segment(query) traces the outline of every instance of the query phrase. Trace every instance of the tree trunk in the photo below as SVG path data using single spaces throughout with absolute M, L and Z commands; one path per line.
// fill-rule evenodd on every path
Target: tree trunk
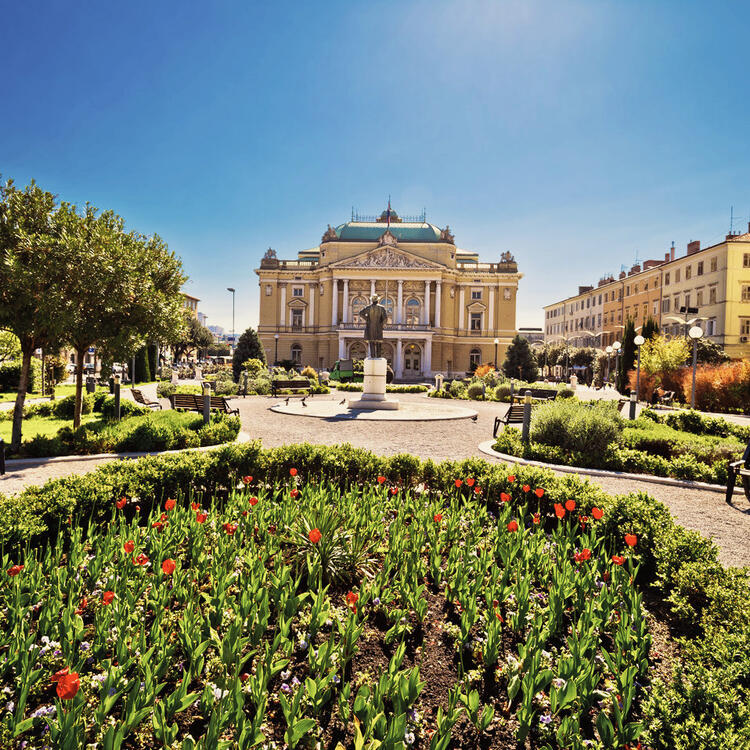
M 76 385 L 75 398 L 74 421 L 73 427 L 76 429 L 80 426 L 81 419 L 83 372 L 83 365 L 84 355 L 87 349 L 87 348 L 76 349 L 77 364 L 76 371 Z
M 26 345 L 22 350 L 22 366 L 14 412 L 12 429 L 11 448 L 11 452 L 16 453 L 21 448 L 23 412 L 28 385 L 28 380 L 33 349 L 30 345 Z

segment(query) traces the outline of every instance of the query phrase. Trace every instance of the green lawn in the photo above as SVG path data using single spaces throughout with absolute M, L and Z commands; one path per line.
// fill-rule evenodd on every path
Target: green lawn
M 23 420 L 22 436 L 24 440 L 29 440 L 37 435 L 41 435 L 49 437 L 56 435 L 61 428 L 68 426 L 72 427 L 72 420 L 61 419 L 54 417 L 34 417 Z M 0 422 L 0 438 L 9 443 L 12 433 L 12 420 L 4 420 Z M 101 421 L 101 415 L 97 413 L 82 415 L 82 424 L 88 424 L 94 422 Z
M 55 386 L 55 395 L 56 399 L 60 399 L 75 393 L 75 384 L 68 383 Z M 0 392 L 0 403 L 7 402 L 13 402 L 16 398 L 16 391 L 10 392 Z M 40 392 L 35 393 L 27 393 L 27 401 L 33 399 L 42 397 Z M 157 381 L 136 382 L 135 388 L 156 383 Z M 124 390 L 133 387 L 129 384 L 120 386 Z M 104 390 L 108 391 L 108 387 L 98 386 L 96 390 Z

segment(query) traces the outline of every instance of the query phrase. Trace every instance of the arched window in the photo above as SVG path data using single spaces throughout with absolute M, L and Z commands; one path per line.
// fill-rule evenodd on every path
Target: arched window
M 481 364 L 481 351 L 475 348 L 471 350 L 469 360 L 469 371 L 472 372 Z
M 352 323 L 363 323 L 359 316 L 360 311 L 368 304 L 367 299 L 363 296 L 357 296 L 353 298 L 351 303 L 352 311 Z
M 415 298 L 409 298 L 406 303 L 406 316 L 405 314 L 406 325 L 411 326 L 417 326 L 420 322 L 420 316 L 421 304 L 419 300 Z
M 76 356 L 74 352 L 70 354 L 70 361 L 72 364 L 76 364 L 75 363 Z
M 293 344 L 291 347 L 291 359 L 297 364 L 301 364 L 302 348 L 299 344 Z
M 362 340 L 353 342 L 350 346 L 349 353 L 349 357 L 352 359 L 360 359 L 362 360 L 366 358 L 367 354 L 366 345 Z

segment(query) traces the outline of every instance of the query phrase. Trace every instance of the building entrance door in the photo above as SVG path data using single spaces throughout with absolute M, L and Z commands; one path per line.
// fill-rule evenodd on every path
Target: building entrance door
M 411 378 L 420 377 L 422 373 L 421 360 L 421 350 L 419 346 L 415 344 L 408 344 L 404 349 L 404 378 Z

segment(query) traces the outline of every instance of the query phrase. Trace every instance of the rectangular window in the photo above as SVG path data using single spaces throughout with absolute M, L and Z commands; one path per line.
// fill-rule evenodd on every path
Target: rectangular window
M 745 318 L 741 320 L 741 333 L 744 337 L 750 335 L 750 318 Z
M 601 305 L 602 303 L 602 296 L 600 293 L 598 299 L 598 304 Z
M 602 325 L 602 313 L 598 314 L 598 326 L 596 327 L 601 327 Z
M 699 276 L 703 275 L 704 271 L 704 265 L 703 261 L 697 263 L 697 275 Z
M 685 308 L 690 307 L 690 303 L 691 297 L 690 293 L 686 293 L 684 297 L 684 304 Z
M 301 287 L 293 287 L 292 292 L 292 296 L 295 297 L 299 297 L 299 298 L 303 297 L 303 288 Z
M 670 283 L 670 272 L 666 272 L 664 278 L 664 284 L 667 285 Z
M 717 261 L 717 257 L 715 257 L 710 260 L 710 268 L 711 272 L 713 272 L 717 271 L 718 264 Z M 745 257 L 748 258 L 747 254 Z
M 630 287 L 628 284 L 625 289 L 625 295 L 628 296 L 630 295 Z
M 748 268 L 750 268 L 750 253 L 745 253 L 743 257 L 743 267 Z
M 670 311 L 670 299 L 665 297 L 662 301 L 662 312 L 666 313 Z
M 658 313 L 658 303 L 655 299 L 653 302 L 653 308 L 652 313 L 654 317 L 656 317 Z
M 742 288 L 742 301 L 745 302 L 750 302 L 750 285 L 743 285 Z
M 271 296 L 272 294 L 272 286 L 269 284 L 268 283 L 265 287 L 265 292 L 266 296 Z
M 302 310 L 298 309 L 292 309 L 292 328 L 296 329 L 300 329 L 302 326 Z
M 688 264 L 685 268 L 685 279 L 688 280 L 691 278 L 692 274 L 692 266 Z
M 481 300 L 482 298 L 482 290 L 480 289 L 472 289 L 471 294 L 471 299 L 474 300 Z
M 481 331 L 481 321 L 482 313 L 478 312 L 472 312 L 470 315 L 470 330 L 475 331 Z
M 604 296 L 604 301 L 605 303 L 608 302 L 608 293 L 605 293 Z
M 717 298 L 717 290 L 716 286 L 713 286 L 709 288 L 709 304 L 716 304 Z
M 680 269 L 676 269 L 675 272 L 675 283 L 679 283 L 680 279 Z
M 678 294 L 674 296 L 673 303 L 673 309 L 676 313 L 679 309 L 680 305 L 679 299 L 680 300 L 679 294 Z
M 644 285 L 644 291 L 648 291 L 649 285 L 647 281 Z
M 706 323 L 706 335 L 711 336 L 715 335 L 715 319 L 711 317 Z
M 701 290 L 696 292 L 696 305 L 700 308 L 703 304 L 703 291 Z
M 634 294 L 638 294 L 639 288 L 637 284 L 635 284 L 634 287 Z

